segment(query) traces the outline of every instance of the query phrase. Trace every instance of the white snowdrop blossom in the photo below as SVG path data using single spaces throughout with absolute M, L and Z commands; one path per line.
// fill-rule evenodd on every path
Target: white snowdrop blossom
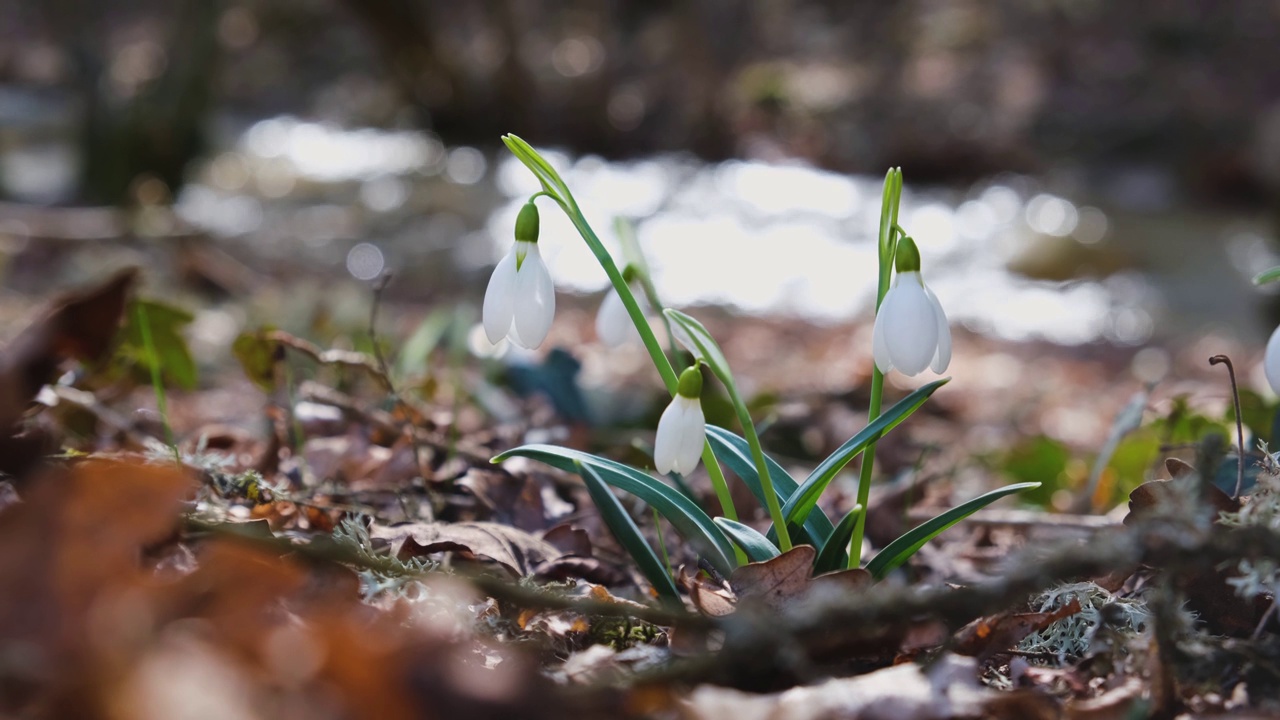
M 657 429 L 654 456 L 655 468 L 661 473 L 677 472 L 686 476 L 697 467 L 705 441 L 705 418 L 700 402 L 702 383 L 700 365 L 696 364 L 681 373 L 677 393 L 660 418 Z
M 1264 357 L 1264 369 L 1266 377 L 1273 391 L 1280 395 L 1280 327 L 1276 327 L 1267 344 Z
M 538 247 L 538 216 L 535 204 L 528 202 L 521 210 L 516 225 L 516 242 L 495 268 L 486 290 L 482 313 L 485 332 L 490 342 L 496 344 L 505 337 L 522 348 L 535 349 L 545 340 L 553 320 L 555 307 L 554 284 Z
M 945 371 L 951 359 L 951 335 L 945 314 L 936 296 L 925 284 L 920 273 L 918 252 L 910 238 L 903 238 L 897 251 L 898 269 L 893 285 L 886 294 L 876 316 L 873 334 L 873 352 L 877 369 L 886 374 L 895 368 L 907 376 L 914 376 L 929 368 L 939 374 Z
M 631 343 L 640 341 L 641 337 L 639 332 L 628 313 L 620 295 L 615 288 L 611 288 L 602 301 L 596 317 L 596 334 L 600 341 L 607 346 L 616 348 Z M 648 302 L 642 293 L 637 291 L 635 285 L 629 283 L 642 313 L 647 315 L 649 310 Z

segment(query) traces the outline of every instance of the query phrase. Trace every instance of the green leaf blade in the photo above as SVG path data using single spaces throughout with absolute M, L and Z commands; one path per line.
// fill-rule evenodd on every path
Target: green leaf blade
M 867 565 L 867 569 L 875 579 L 879 580 L 902 564 L 927 542 L 978 510 L 1002 498 L 1020 491 L 1040 487 L 1039 481 L 1015 484 L 996 489 L 970 500 L 931 519 L 904 534 L 890 543 Z
M 863 510 L 863 505 L 855 505 L 834 528 L 828 535 L 822 545 L 814 565 L 814 575 L 818 575 L 844 569 L 847 561 L 846 549 L 850 543 L 857 521 Z
M 739 477 L 762 505 L 766 504 L 763 488 L 746 440 L 735 433 L 715 425 L 707 425 L 707 438 L 711 443 L 716 457 Z M 819 509 L 817 513 L 810 513 L 802 526 L 796 525 L 805 536 L 796 538 L 797 542 L 816 544 L 831 533 L 834 526 L 826 514 Z M 766 454 L 765 459 L 779 503 L 785 503 L 798 487 L 798 483 L 779 464 Z
M 680 602 L 680 594 L 667 568 L 654 552 L 631 517 L 594 467 L 578 463 L 578 473 L 582 478 L 593 501 L 600 513 L 606 525 L 619 543 L 629 554 L 657 592 L 666 601 Z
M 912 414 L 938 389 L 949 382 L 950 378 L 942 378 L 918 388 L 879 416 L 846 442 L 813 470 L 795 493 L 791 494 L 783 510 L 788 522 L 803 523 L 816 505 L 822 493 L 843 467 L 864 450 Z
M 529 458 L 577 475 L 579 464 L 592 466 L 607 484 L 636 496 L 652 506 L 684 537 L 695 544 L 718 571 L 727 576 L 736 566 L 735 554 L 732 544 L 704 511 L 676 490 L 649 475 L 627 465 L 572 449 L 548 445 L 532 444 L 506 451 L 494 458 L 493 463 L 518 456 Z
M 1280 265 L 1267 270 L 1259 274 L 1253 279 L 1253 283 L 1258 286 L 1273 282 L 1280 281 Z
M 716 517 L 714 522 L 731 540 L 744 550 L 750 560 L 754 562 L 763 562 L 778 556 L 780 551 L 763 535 L 754 529 L 742 523 L 722 517 Z

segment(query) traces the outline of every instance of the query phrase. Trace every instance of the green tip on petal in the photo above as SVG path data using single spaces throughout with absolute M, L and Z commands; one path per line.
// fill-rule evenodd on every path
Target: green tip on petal
M 895 254 L 895 261 L 897 273 L 915 272 L 919 272 L 921 264 L 919 251 L 911 237 L 904 237 L 898 242 Z
M 684 370 L 679 377 L 678 390 L 679 395 L 689 398 L 699 398 L 702 390 L 703 380 L 700 366 L 700 362 Z
M 635 265 L 628 263 L 623 269 L 621 274 L 622 274 L 623 281 L 629 285 L 639 276 L 639 270 Z
M 533 201 L 528 201 L 522 207 L 515 223 L 515 239 L 518 241 L 537 242 L 539 235 L 539 212 Z

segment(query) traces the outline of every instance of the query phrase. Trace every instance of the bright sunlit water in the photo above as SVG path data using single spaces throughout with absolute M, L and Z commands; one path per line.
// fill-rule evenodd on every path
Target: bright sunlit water
M 590 222 L 608 241 L 614 215 L 639 218 L 638 236 L 653 268 L 659 294 L 669 305 L 725 304 L 756 314 L 782 313 L 822 322 L 846 319 L 871 312 L 877 276 L 876 235 L 881 203 L 881 178 L 845 176 L 804 166 L 735 161 L 710 166 L 676 158 L 612 164 L 592 157 L 574 160 L 552 152 L 547 157 L 561 171 Z M 1104 280 L 1044 281 L 1028 279 L 1009 270 L 1007 264 L 1040 236 L 1073 237 L 1085 245 L 1106 242 L 1106 217 L 1097 208 L 1078 208 L 1067 199 L 1040 192 L 1029 198 L 1005 184 L 991 184 L 957 200 L 953 193 L 904 192 L 899 222 L 920 246 L 925 277 L 952 319 L 977 332 L 1012 340 L 1041 339 L 1063 344 L 1078 344 L 1103 339 L 1123 344 L 1142 344 L 1153 334 L 1159 298 L 1140 276 L 1120 275 Z M 608 281 L 563 213 L 543 212 L 542 251 L 559 286 L 586 292 L 602 291 Z M 505 250 L 518 207 L 539 185 L 518 161 L 506 158 L 497 167 L 497 185 L 510 201 L 492 217 L 488 232 L 494 239 L 492 260 Z
M 430 132 L 346 128 L 279 116 L 221 134 L 220 151 L 201 163 L 175 201 L 178 216 L 217 237 L 234 239 L 270 258 L 330 267 L 360 280 L 444 261 L 465 277 L 482 277 L 509 247 L 515 215 L 524 199 L 539 188 L 533 176 L 507 153 L 488 154 L 469 147 L 449 148 Z M 747 313 L 792 316 L 821 323 L 867 317 L 874 299 L 881 177 L 845 176 L 803 165 L 740 161 L 711 164 L 676 155 L 621 163 L 544 151 L 569 184 L 592 225 L 612 250 L 619 250 L 612 231 L 615 216 L 633 218 L 662 300 L 673 307 L 723 304 Z M 1018 259 L 1056 242 L 1095 251 L 1116 245 L 1112 220 L 1103 211 L 1055 194 L 1030 177 L 1003 176 L 967 189 L 922 189 L 912 185 L 908 167 L 900 221 L 922 250 L 924 275 L 954 322 L 985 335 L 1012 340 L 1042 339 L 1065 345 L 1104 341 L 1141 345 L 1159 329 L 1167 298 L 1142 273 L 1130 271 L 1061 280 L 1034 279 L 1011 269 Z M 563 214 L 543 199 L 541 247 L 560 291 L 595 293 L 606 288 L 606 276 Z M 0 165 L 6 180 L 30 163 L 32 152 L 46 160 L 61 151 L 44 140 L 32 149 L 6 152 Z M 1255 267 L 1270 260 L 1264 243 L 1236 239 L 1224 264 Z M 31 196 L 56 197 L 59 177 L 75 175 L 54 167 L 26 180 L 41 187 Z

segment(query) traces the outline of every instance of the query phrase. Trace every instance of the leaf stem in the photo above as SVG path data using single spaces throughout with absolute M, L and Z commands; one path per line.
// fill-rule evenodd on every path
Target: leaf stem
M 182 461 L 168 417 L 166 392 L 163 381 L 160 360 L 154 343 L 145 303 L 140 300 L 135 300 L 135 311 L 144 348 L 147 355 L 147 362 L 158 411 L 167 443 L 173 453 L 176 464 L 181 467 Z
M 897 226 L 902 186 L 901 168 L 891 168 L 886 174 L 882 196 L 882 209 L 878 241 L 879 257 L 879 268 L 876 307 L 877 313 L 889 289 L 896 246 L 896 237 L 902 230 Z M 873 440 L 864 451 L 859 478 L 857 503 L 867 509 L 877 443 Z M 880 417 L 883 393 L 884 374 L 873 364 L 868 417 L 869 423 Z M 855 568 L 860 566 L 867 511 L 859 515 L 851 538 L 848 567 Z

